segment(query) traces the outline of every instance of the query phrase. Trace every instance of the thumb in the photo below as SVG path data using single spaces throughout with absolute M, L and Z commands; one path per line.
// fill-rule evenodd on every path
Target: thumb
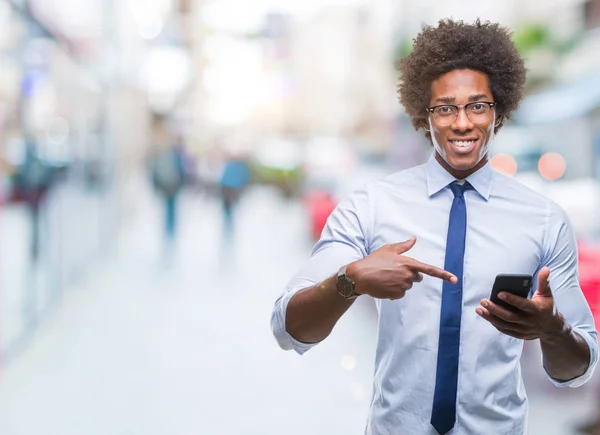
M 544 266 L 540 271 L 538 275 L 538 287 L 536 292 L 541 295 L 546 296 L 552 296 L 552 294 L 549 282 L 550 268 Z
M 402 254 L 408 251 L 415 245 L 417 238 L 414 236 L 412 237 L 406 241 L 394 244 L 393 246 L 396 251 L 398 254 Z

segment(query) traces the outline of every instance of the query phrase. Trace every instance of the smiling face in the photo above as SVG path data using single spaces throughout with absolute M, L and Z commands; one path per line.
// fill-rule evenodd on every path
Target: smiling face
M 487 161 L 487 154 L 488 146 L 494 135 L 494 127 L 497 120 L 494 107 L 488 120 L 475 123 L 466 116 L 465 107 L 459 110 L 455 121 L 449 125 L 439 125 L 433 114 L 429 114 L 429 126 L 433 143 L 436 150 L 436 158 L 441 165 L 456 178 L 460 179 L 464 178 L 480 169 Z M 494 102 L 487 75 L 477 71 L 466 69 L 461 69 L 449 72 L 441 76 L 432 83 L 432 92 L 429 107 L 447 104 L 460 106 L 479 101 L 484 102 Z

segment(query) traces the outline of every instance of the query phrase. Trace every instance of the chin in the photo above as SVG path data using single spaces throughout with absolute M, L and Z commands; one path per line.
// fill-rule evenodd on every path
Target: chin
M 463 159 L 450 159 L 450 163 L 453 168 L 459 170 L 467 170 L 471 169 L 477 165 L 478 161 L 475 159 L 471 159 L 467 160 Z

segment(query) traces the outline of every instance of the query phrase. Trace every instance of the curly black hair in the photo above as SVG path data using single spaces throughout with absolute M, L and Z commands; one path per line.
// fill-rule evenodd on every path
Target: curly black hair
M 431 83 L 442 75 L 457 69 L 472 69 L 486 74 L 489 78 L 490 88 L 496 103 L 499 124 L 496 133 L 503 123 L 518 106 L 523 97 L 526 74 L 525 64 L 512 41 L 510 31 L 496 23 L 476 21 L 472 24 L 446 19 L 439 22 L 437 27 L 424 26 L 420 34 L 414 39 L 412 53 L 396 62 L 400 75 L 400 83 L 398 87 L 399 98 L 411 119 L 415 130 L 427 126 L 427 109 L 431 96 Z M 430 138 L 429 131 L 425 136 Z

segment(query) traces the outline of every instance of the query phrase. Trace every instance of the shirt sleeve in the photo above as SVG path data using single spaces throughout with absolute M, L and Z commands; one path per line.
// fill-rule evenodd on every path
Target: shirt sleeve
M 281 296 L 276 300 L 271 317 L 271 327 L 274 335 L 280 347 L 285 350 L 294 349 L 300 356 L 318 343 L 303 343 L 297 340 L 286 331 L 286 318 L 287 306 L 290 300 L 298 291 L 319 283 L 332 276 L 344 265 L 368 256 L 368 243 L 366 234 L 369 218 L 367 186 L 340 202 L 328 219 L 320 239 L 315 246 L 311 257 L 308 261 L 289 282 Z
M 555 301 L 555 308 L 562 314 L 573 330 L 583 337 L 590 349 L 590 362 L 586 372 L 579 377 L 568 381 L 558 381 L 554 379 L 546 372 L 548 379 L 555 385 L 559 387 L 578 387 L 586 383 L 593 375 L 598 359 L 598 349 L 597 332 L 595 327 L 593 315 L 580 287 L 578 269 L 578 256 L 576 239 L 568 218 L 565 212 L 558 205 L 551 203 L 550 208 L 546 254 L 541 266 L 548 266 L 551 271 L 549 280 Z

